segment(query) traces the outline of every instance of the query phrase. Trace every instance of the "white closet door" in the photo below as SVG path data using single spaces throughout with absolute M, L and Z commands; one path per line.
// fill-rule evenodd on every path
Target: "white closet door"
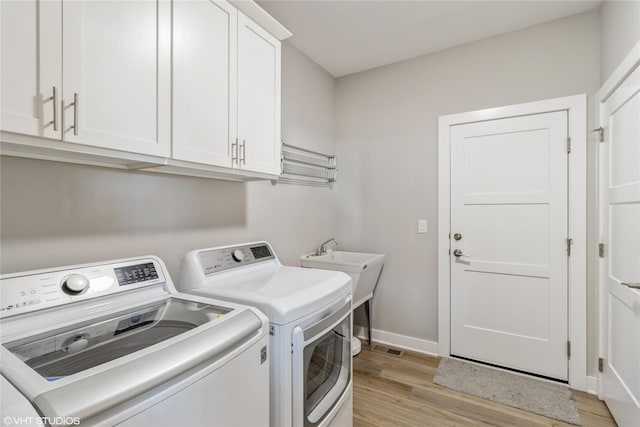
M 568 261 L 566 247 L 568 219 L 567 144 L 568 127 L 566 111 L 562 111 L 452 126 L 451 134 L 451 354 L 562 380 L 568 380 L 567 338 L 568 334 Z
M 168 156 L 170 151 L 170 94 L 171 4 L 170 0 L 144 1 L 107 0 L 85 1 L 64 0 L 63 5 L 64 128 L 63 140 L 70 142 L 146 154 Z
M 1 125 L 3 131 L 60 139 L 61 134 L 60 111 L 60 102 L 62 97 L 61 60 L 62 53 L 61 46 L 61 1 L 11 0 L 3 0 L 0 4 L 0 37 L 1 43 L 0 50 L 2 67 L 1 78 Z
M 281 49 L 280 42 L 240 12 L 238 16 L 238 135 L 240 150 L 240 167 L 243 169 L 271 174 L 280 174 L 280 85 Z
M 237 61 L 236 53 L 237 37 L 237 9 L 225 2 L 214 2 L 207 0 L 173 2 L 173 132 L 172 149 L 173 157 L 177 159 L 228 167 L 232 167 L 232 158 L 237 155 L 235 149 L 232 157 L 231 149 L 236 139 Z
M 640 290 L 632 287 L 640 285 L 640 66 L 635 69 L 600 106 L 600 126 L 604 128 L 605 140 L 600 146 L 600 226 L 601 240 L 606 246 L 600 265 L 601 325 L 601 355 L 604 360 L 601 378 L 603 398 L 620 427 L 637 426 L 640 421 Z

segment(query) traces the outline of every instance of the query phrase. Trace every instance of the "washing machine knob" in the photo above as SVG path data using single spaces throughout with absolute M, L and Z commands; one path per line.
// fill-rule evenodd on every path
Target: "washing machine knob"
M 237 249 L 232 252 L 232 258 L 237 262 L 241 262 L 244 258 L 244 254 L 241 250 Z
M 62 288 L 66 293 L 74 295 L 83 292 L 89 285 L 89 280 L 84 276 L 80 274 L 72 274 L 64 280 Z

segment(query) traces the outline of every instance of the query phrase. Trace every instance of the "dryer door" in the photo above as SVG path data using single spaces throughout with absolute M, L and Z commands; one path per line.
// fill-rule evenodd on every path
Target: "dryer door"
M 305 426 L 314 426 L 318 425 L 332 414 L 337 403 L 343 395 L 351 386 L 351 373 L 352 365 L 351 348 L 352 326 L 351 297 L 348 297 L 340 308 L 318 322 L 306 328 L 296 327 L 293 332 L 294 348 L 293 376 L 294 380 L 294 425 L 301 425 L 300 419 L 303 414 Z

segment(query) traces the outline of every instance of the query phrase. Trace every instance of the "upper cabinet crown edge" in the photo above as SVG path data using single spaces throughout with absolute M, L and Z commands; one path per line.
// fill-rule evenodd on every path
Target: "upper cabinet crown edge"
M 241 0 L 228 0 L 230 3 L 279 40 L 282 41 L 292 36 L 292 33 L 274 18 L 270 15 L 261 7 L 253 1 Z

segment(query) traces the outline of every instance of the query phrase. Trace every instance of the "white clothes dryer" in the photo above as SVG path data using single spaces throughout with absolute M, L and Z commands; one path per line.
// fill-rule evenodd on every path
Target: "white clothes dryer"
M 351 339 L 352 325 L 351 302 L 351 280 L 348 275 L 338 272 L 282 266 L 268 242 L 251 243 L 190 251 L 183 259 L 178 286 L 181 291 L 201 296 L 218 298 L 256 307 L 265 313 L 270 321 L 270 345 L 271 409 L 270 426 L 275 427 L 310 426 L 352 426 L 352 376 Z
M 161 259 L 148 256 L 106 262 L 48 269 L 0 276 L 0 383 L 2 394 L 0 407 L 4 424 L 22 425 L 153 426 L 266 426 L 269 419 L 268 319 L 256 308 L 177 292 Z

